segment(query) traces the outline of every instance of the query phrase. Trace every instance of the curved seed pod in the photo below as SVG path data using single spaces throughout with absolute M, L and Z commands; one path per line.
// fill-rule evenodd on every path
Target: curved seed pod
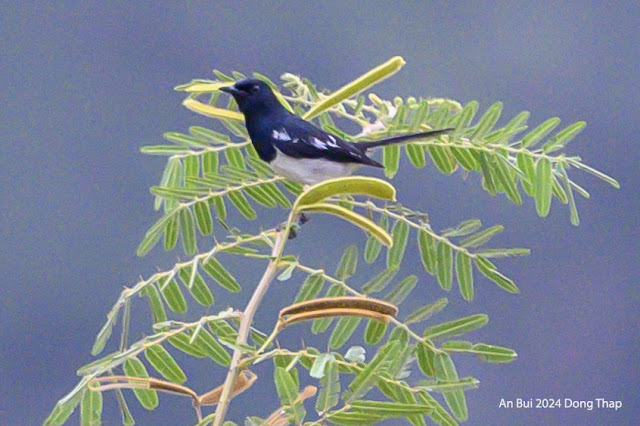
M 391 317 L 391 316 L 372 311 L 360 309 L 339 308 L 337 309 L 328 309 L 305 312 L 287 316 L 287 318 L 279 320 L 282 328 L 283 328 L 299 322 L 321 318 L 340 317 L 351 316 L 362 317 L 388 323 Z
M 397 314 L 398 310 L 396 306 L 384 301 L 370 298 L 352 297 L 336 297 L 334 298 L 323 298 L 297 303 L 284 308 L 279 313 L 280 318 L 288 315 L 292 315 L 307 312 L 320 310 L 344 308 L 365 310 L 393 316 Z
M 234 397 L 251 387 L 257 378 L 257 375 L 249 370 L 244 369 L 238 376 L 232 390 L 232 397 Z M 224 385 L 222 385 L 202 395 L 200 395 L 194 403 L 198 406 L 207 405 L 214 405 L 218 403 L 220 399 Z

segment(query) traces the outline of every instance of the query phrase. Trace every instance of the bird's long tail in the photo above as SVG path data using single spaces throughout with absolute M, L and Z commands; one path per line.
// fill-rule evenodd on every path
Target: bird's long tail
M 414 140 L 425 139 L 448 133 L 455 129 L 449 128 L 439 130 L 424 132 L 402 135 L 380 140 L 375 141 L 371 141 L 359 142 L 358 145 L 364 147 L 365 150 L 368 150 L 377 147 L 408 142 Z

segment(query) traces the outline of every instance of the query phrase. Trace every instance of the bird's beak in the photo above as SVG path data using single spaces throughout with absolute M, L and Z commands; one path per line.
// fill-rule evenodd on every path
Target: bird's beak
M 222 87 L 218 90 L 220 90 L 224 92 L 230 94 L 235 97 L 237 96 L 241 96 L 245 94 L 243 91 L 239 90 L 234 86 L 224 86 L 226 87 Z

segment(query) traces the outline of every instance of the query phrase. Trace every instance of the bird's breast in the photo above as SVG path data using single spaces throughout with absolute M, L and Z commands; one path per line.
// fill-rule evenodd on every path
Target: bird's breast
M 346 176 L 350 175 L 361 166 L 360 164 L 335 162 L 319 158 L 315 159 L 299 158 L 290 157 L 276 149 L 276 154 L 273 160 L 270 162 L 270 166 L 275 173 L 296 182 L 306 184 L 314 184 L 328 179 Z

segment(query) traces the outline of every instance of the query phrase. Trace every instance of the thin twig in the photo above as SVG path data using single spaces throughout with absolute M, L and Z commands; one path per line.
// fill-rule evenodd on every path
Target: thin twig
M 271 254 L 271 260 L 244 311 L 242 317 L 236 341 L 236 345 L 241 346 L 247 342 L 254 316 L 261 302 L 277 272 L 281 256 L 293 222 L 295 218 L 293 210 L 289 216 L 284 228 L 278 233 Z M 231 397 L 231 393 L 237 377 L 239 370 L 238 366 L 242 356 L 242 349 L 238 347 L 234 351 L 222 392 L 215 414 L 213 421 L 213 426 L 220 426 L 224 420 Z

